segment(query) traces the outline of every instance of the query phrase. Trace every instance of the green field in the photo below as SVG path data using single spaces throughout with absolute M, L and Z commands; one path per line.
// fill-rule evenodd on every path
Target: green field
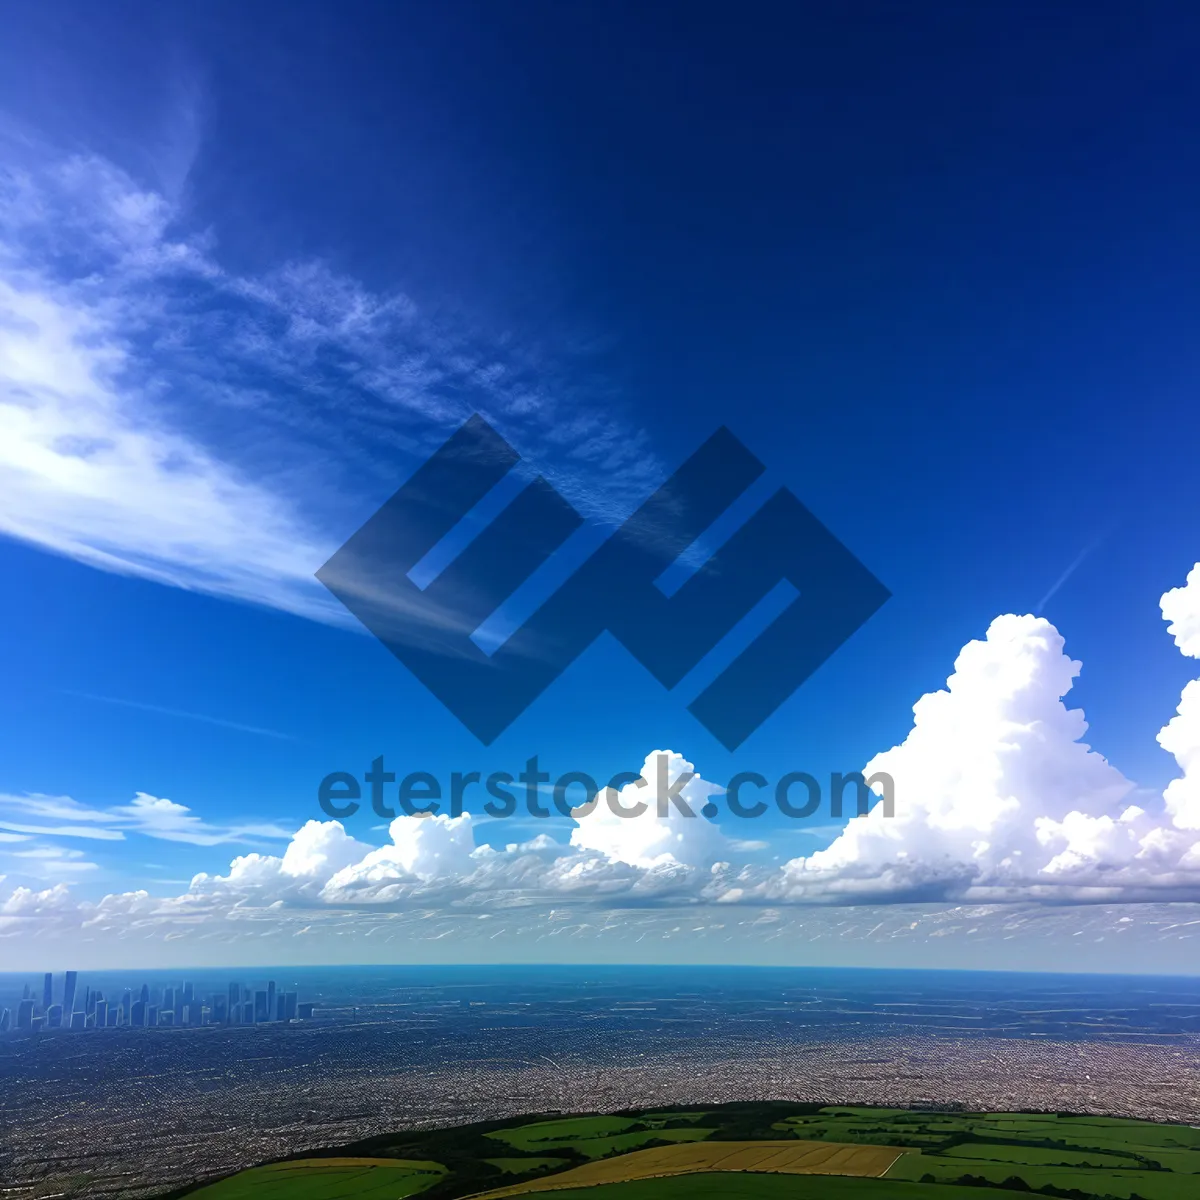
M 636 1122 L 632 1117 L 606 1116 L 594 1116 L 535 1122 L 493 1132 L 486 1135 L 502 1141 L 518 1149 L 533 1150 L 566 1145 L 579 1140 L 618 1134 L 630 1129 Z
M 566 1159 L 550 1157 L 527 1156 L 518 1158 L 490 1158 L 483 1161 L 506 1174 L 525 1174 L 535 1171 L 555 1169 L 566 1165 Z
M 299 1160 L 251 1169 L 192 1193 L 202 1200 L 344 1200 L 349 1197 L 364 1200 L 399 1200 L 427 1189 L 446 1173 L 439 1163 L 359 1158 Z
M 535 1151 L 554 1149 L 573 1150 L 587 1158 L 597 1158 L 641 1148 L 654 1141 L 684 1141 L 701 1140 L 715 1131 L 712 1127 L 667 1128 L 663 1124 L 669 1119 L 682 1119 L 682 1114 L 657 1115 L 642 1122 L 629 1118 L 607 1117 L 592 1117 L 536 1123 L 494 1132 L 487 1135 L 520 1150 Z M 702 1117 L 702 1113 L 685 1114 L 694 1118 Z M 634 1128 L 642 1123 L 651 1127 L 643 1129 Z
M 513 1195 L 553 1189 L 556 1200 L 632 1200 L 704 1200 L 823 1200 L 983 1200 L 1033 1195 L 1064 1200 L 1200 1200 L 1200 1128 L 1129 1119 L 1046 1113 L 985 1113 L 816 1105 L 774 1101 L 570 1116 L 548 1116 L 378 1136 L 304 1159 L 255 1168 L 189 1192 L 203 1200 L 396 1200 L 423 1193 L 422 1200 L 460 1200 L 492 1193 Z M 792 1145 L 791 1141 L 841 1144 L 812 1151 L 813 1174 L 770 1175 L 768 1147 L 756 1158 L 750 1147 L 758 1141 Z M 833 1174 L 834 1158 L 860 1146 L 892 1147 L 899 1155 L 857 1178 Z M 691 1174 L 648 1178 L 647 1155 L 666 1163 L 687 1157 Z M 712 1154 L 667 1150 L 671 1143 L 723 1144 L 729 1151 Z
M 1148 1200 L 1197 1200 L 1199 1193 L 1195 1178 L 1163 1171 L 1093 1170 L 1078 1168 L 1032 1165 L 959 1157 L 952 1158 L 913 1153 L 903 1156 L 887 1173 L 887 1179 L 919 1180 L 930 1173 L 938 1181 L 954 1182 L 966 1175 L 980 1177 L 998 1185 L 1016 1176 L 1034 1190 L 1049 1185 L 1068 1190 L 1077 1189 L 1089 1195 L 1129 1198 L 1136 1195 Z
M 1009 1164 L 1017 1163 L 1050 1166 L 1083 1167 L 1126 1169 L 1131 1165 L 1129 1160 L 1106 1152 L 1091 1150 L 1048 1149 L 1032 1146 L 966 1144 L 947 1148 L 940 1153 L 951 1159 L 963 1158 L 980 1159 Z

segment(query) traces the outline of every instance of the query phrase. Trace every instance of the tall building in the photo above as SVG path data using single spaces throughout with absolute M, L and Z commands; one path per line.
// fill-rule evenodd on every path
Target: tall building
M 0 1031 L 87 1030 L 119 1027 L 146 1028 L 158 1026 L 197 1027 L 213 1024 L 249 1024 L 292 1021 L 311 1018 L 315 1011 L 313 1003 L 299 1004 L 297 991 L 283 991 L 275 980 L 267 980 L 261 989 L 251 989 L 238 982 L 228 982 L 226 989 L 202 996 L 202 987 L 189 980 L 157 991 L 144 983 L 120 991 L 120 999 L 106 998 L 100 989 L 86 986 L 80 991 L 76 970 L 64 973 L 61 998 L 56 1004 L 53 973 L 44 973 L 40 992 L 31 984 L 23 984 L 20 1001 L 7 1010 L 0 1008 L 0 1014 L 7 1013 L 6 1024 L 0 1024 Z
M 11 1019 L 10 1011 L 6 1006 L 0 1013 L 0 1033 L 8 1032 Z

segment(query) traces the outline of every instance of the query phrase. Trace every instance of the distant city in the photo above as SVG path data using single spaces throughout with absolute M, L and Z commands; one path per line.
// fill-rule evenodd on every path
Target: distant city
M 209 1025 L 244 1025 L 312 1019 L 314 1004 L 298 1002 L 298 993 L 277 991 L 275 981 L 268 981 L 264 989 L 250 990 L 238 982 L 230 982 L 225 993 L 198 994 L 193 983 L 187 982 L 153 991 L 144 983 L 136 993 L 126 988 L 119 998 L 107 998 L 102 992 L 88 987 L 79 992 L 77 971 L 64 972 L 60 999 L 56 999 L 54 974 L 45 973 L 40 1007 L 28 984 L 14 1014 L 8 1007 L 0 1013 L 0 1035 L 11 1031 L 33 1033 L 49 1030 L 85 1031 L 110 1028 L 197 1027 Z

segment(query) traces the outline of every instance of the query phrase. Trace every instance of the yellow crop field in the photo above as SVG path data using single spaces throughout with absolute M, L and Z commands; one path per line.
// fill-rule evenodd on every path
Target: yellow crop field
M 473 1200 L 494 1200 L 531 1193 L 690 1173 L 729 1171 L 864 1176 L 879 1177 L 905 1152 L 895 1147 L 788 1139 L 784 1141 L 714 1141 L 655 1147 L 592 1162 L 562 1173 L 482 1193 Z

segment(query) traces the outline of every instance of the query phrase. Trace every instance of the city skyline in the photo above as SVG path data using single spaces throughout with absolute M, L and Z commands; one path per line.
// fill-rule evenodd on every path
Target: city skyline
M 296 991 L 277 991 L 275 980 L 267 980 L 265 988 L 251 989 L 236 980 L 228 983 L 224 996 L 216 991 L 203 996 L 189 980 L 155 989 L 160 999 L 156 1004 L 150 983 L 141 984 L 136 1000 L 131 989 L 123 990 L 119 1000 L 108 1000 L 101 990 L 85 985 L 81 1008 L 77 1008 L 79 972 L 70 970 L 63 973 L 61 1002 L 54 1002 L 53 972 L 44 972 L 41 1011 L 28 983 L 15 1010 L 0 1005 L 0 1033 L 80 1032 L 121 1028 L 199 1028 L 209 1025 L 252 1025 L 312 1018 L 315 1006 L 310 1002 L 300 1003 Z

